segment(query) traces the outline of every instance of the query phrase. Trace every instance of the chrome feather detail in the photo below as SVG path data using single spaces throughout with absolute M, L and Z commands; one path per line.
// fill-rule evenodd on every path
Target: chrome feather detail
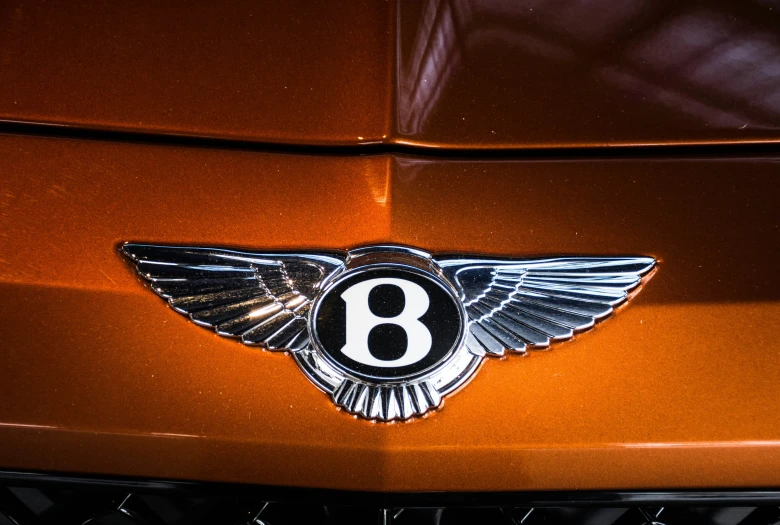
M 176 311 L 185 315 L 199 325 L 212 328 L 220 335 L 238 338 L 247 345 L 262 345 L 271 350 L 299 351 L 309 344 L 306 315 L 322 281 L 343 267 L 344 259 L 334 256 L 315 254 L 263 254 L 211 248 L 159 246 L 127 243 L 122 246 L 121 252 L 134 263 L 139 274 L 150 283 L 152 290 L 167 301 Z
M 166 300 L 174 310 L 218 334 L 272 350 L 290 350 L 301 371 L 341 409 L 365 419 L 387 422 L 421 416 L 442 406 L 443 398 L 473 377 L 486 356 L 501 356 L 508 350 L 521 353 L 567 339 L 611 314 L 639 285 L 656 264 L 652 257 L 565 257 L 538 259 L 493 259 L 457 256 L 435 257 L 419 249 L 387 245 L 365 247 L 343 253 L 259 253 L 217 248 L 162 246 L 127 243 L 119 249 L 155 293 Z M 401 356 L 410 351 L 413 336 L 417 360 L 398 364 L 399 340 Z
M 506 350 L 523 353 L 529 348 L 536 349 L 549 347 L 551 341 L 564 340 L 572 337 L 574 333 L 592 327 L 596 321 L 610 315 L 615 307 L 626 300 L 629 292 L 638 286 L 643 278 L 656 264 L 652 257 L 568 257 L 545 259 L 466 259 L 459 257 L 442 257 L 435 260 L 445 275 L 459 290 L 469 318 L 469 334 L 465 345 L 476 355 L 503 355 Z
M 333 393 L 333 399 L 336 404 L 344 408 L 349 412 L 370 419 L 374 419 L 382 421 L 403 420 L 422 415 L 441 404 L 441 393 L 428 381 L 422 381 L 402 384 L 384 385 L 378 386 L 345 379 Z

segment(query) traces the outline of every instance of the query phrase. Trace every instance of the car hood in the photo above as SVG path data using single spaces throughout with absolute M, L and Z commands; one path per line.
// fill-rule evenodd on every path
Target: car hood
M 21 0 L 0 6 L 0 185 L 0 469 L 381 491 L 492 491 L 777 486 L 780 463 L 778 295 L 776 256 L 780 106 L 777 83 L 778 39 L 769 10 L 758 3 L 575 3 L 548 8 L 547 2 L 352 3 L 339 8 L 306 2 L 222 6 L 111 2 L 58 5 Z M 127 242 L 233 247 L 252 251 L 343 250 L 374 244 L 402 244 L 427 251 L 517 257 L 560 255 L 645 255 L 658 261 L 639 293 L 608 321 L 548 351 L 488 359 L 468 386 L 446 398 L 444 409 L 406 422 L 378 423 L 355 418 L 340 410 L 302 374 L 291 357 L 244 346 L 191 323 L 152 293 L 118 251 Z
M 378 490 L 493 490 L 772 485 L 780 458 L 777 383 L 780 361 L 775 334 L 778 307 L 770 215 L 776 200 L 776 158 L 758 158 L 434 160 L 399 155 L 319 156 L 68 139 L 4 136 L 0 143 L 7 187 L 2 217 L 2 321 L 4 348 L 0 366 L 0 463 L 6 467 L 142 476 Z M 247 347 L 193 324 L 148 290 L 117 251 L 123 241 L 234 247 L 264 251 L 350 248 L 368 244 L 399 243 L 432 251 L 521 256 L 568 254 L 655 256 L 659 266 L 636 297 L 612 319 L 551 350 L 488 360 L 468 386 L 447 398 L 441 411 L 403 423 L 376 423 L 350 417 L 306 379 L 289 356 Z

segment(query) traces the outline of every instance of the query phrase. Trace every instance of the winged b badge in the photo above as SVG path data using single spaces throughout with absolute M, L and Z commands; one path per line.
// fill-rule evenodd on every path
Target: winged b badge
M 349 413 L 377 421 L 404 420 L 440 407 L 443 397 L 471 379 L 484 358 L 548 347 L 551 342 L 565 340 L 611 314 L 656 264 L 652 257 L 563 257 L 528 259 L 507 259 L 437 255 L 402 246 L 371 246 L 340 253 L 255 253 L 216 248 L 125 244 L 121 247 L 122 254 L 129 258 L 154 292 L 195 323 L 215 330 L 218 334 L 273 351 L 288 351 L 309 379 Z

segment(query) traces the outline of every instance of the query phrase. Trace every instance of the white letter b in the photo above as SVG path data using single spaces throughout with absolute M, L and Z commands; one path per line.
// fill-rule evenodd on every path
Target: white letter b
M 340 295 L 346 303 L 346 344 L 341 350 L 343 354 L 360 363 L 376 367 L 401 367 L 413 364 L 423 359 L 431 351 L 432 339 L 429 329 L 418 319 L 428 311 L 430 302 L 428 295 L 420 285 L 407 280 L 392 278 L 378 278 L 364 281 L 351 287 Z M 381 360 L 374 357 L 370 352 L 368 345 L 369 332 L 375 327 L 383 324 L 393 324 L 401 327 L 407 334 L 407 347 L 405 352 L 400 358 L 393 360 Z M 398 316 L 383 318 L 372 314 L 369 305 L 369 294 L 375 287 L 384 284 L 398 286 L 403 291 L 405 300 L 404 310 Z

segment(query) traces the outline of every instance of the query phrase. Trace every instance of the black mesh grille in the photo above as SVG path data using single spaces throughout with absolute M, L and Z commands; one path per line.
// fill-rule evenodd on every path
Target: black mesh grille
M 707 504 L 685 502 L 687 498 L 669 494 L 666 504 L 657 496 L 652 504 L 617 502 L 605 505 L 575 497 L 569 502 L 564 494 L 552 494 L 560 503 L 501 505 L 480 503 L 477 494 L 444 506 L 437 506 L 435 497 L 427 504 L 423 498 L 411 504 L 395 506 L 387 496 L 357 493 L 341 494 L 334 505 L 327 501 L 328 495 L 311 492 L 305 497 L 266 501 L 260 488 L 255 496 L 245 488 L 234 491 L 229 488 L 188 490 L 171 490 L 171 484 L 137 483 L 131 487 L 108 483 L 69 483 L 60 479 L 57 483 L 11 483 L 0 487 L 0 525 L 68 524 L 114 525 L 213 525 L 362 524 L 429 525 L 494 524 L 516 525 L 557 524 L 622 525 L 665 524 L 767 525 L 780 523 L 780 507 L 776 501 L 761 501 L 757 504 L 713 504 L 704 492 L 698 494 Z

